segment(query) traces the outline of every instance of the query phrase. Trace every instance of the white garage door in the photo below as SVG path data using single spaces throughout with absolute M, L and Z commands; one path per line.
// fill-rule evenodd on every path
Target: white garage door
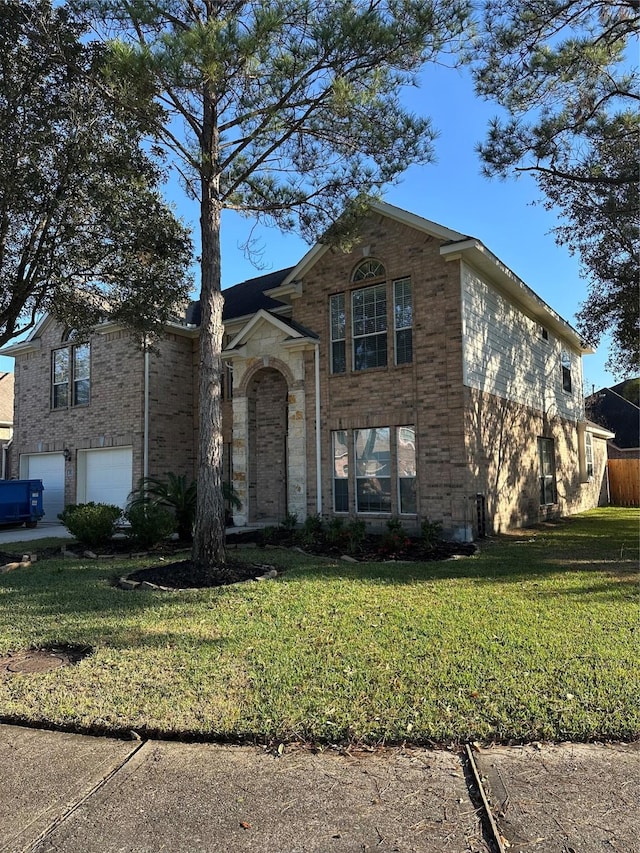
M 31 454 L 21 456 L 20 465 L 20 475 L 22 479 L 40 479 L 43 483 L 43 508 L 45 513 L 43 521 L 48 522 L 58 522 L 58 514 L 64 510 L 64 487 L 65 465 L 63 453 L 44 453 L 42 454 Z
M 124 508 L 132 488 L 132 447 L 119 447 L 106 449 L 90 450 L 79 453 L 78 466 L 79 479 L 84 481 L 84 493 L 83 502 L 91 502 L 113 504 Z M 79 481 L 79 495 L 83 492 Z

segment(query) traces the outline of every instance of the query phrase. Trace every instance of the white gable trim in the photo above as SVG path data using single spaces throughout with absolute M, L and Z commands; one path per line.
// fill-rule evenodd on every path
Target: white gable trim
M 481 242 L 473 237 L 459 242 L 441 246 L 440 255 L 447 261 L 455 261 L 462 260 L 486 276 L 496 289 L 503 291 L 513 302 L 521 307 L 531 318 L 552 329 L 557 335 L 570 343 L 579 354 L 593 354 L 593 349 L 585 343 L 576 330 L 558 314 Z
M 461 233 L 382 201 L 374 201 L 370 206 L 370 213 L 381 215 L 434 237 L 439 240 L 448 241 L 457 241 L 464 240 L 467 236 Z M 269 295 L 277 296 L 281 289 L 303 277 L 326 252 L 330 250 L 329 246 L 318 242 L 303 257 L 284 279 L 279 287 L 269 291 Z
M 271 325 L 284 334 L 290 339 L 307 339 L 304 335 L 268 312 L 264 309 L 260 309 L 252 317 L 249 321 L 235 336 L 225 349 L 226 353 L 243 345 L 251 337 L 258 326 L 265 322 Z

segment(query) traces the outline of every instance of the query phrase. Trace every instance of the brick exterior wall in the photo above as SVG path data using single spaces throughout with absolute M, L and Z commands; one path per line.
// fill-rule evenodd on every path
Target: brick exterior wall
M 72 458 L 65 463 L 65 503 L 76 502 L 77 468 L 77 451 L 93 448 L 133 447 L 133 484 L 137 483 L 143 473 L 144 397 L 144 355 L 126 331 L 112 331 L 91 336 L 91 356 L 90 401 L 88 405 L 53 409 L 51 403 L 52 351 L 64 344 L 62 326 L 51 322 L 43 326 L 37 351 L 15 358 L 16 418 L 10 476 L 20 477 L 20 455 L 69 450 Z M 151 475 L 162 475 L 166 470 L 194 475 L 192 340 L 172 335 L 158 343 L 155 353 L 150 356 L 150 420 L 149 469 Z
M 474 495 L 481 494 L 485 500 L 489 533 L 535 523 L 550 517 L 557 517 L 581 511 L 599 504 L 606 475 L 606 446 L 603 440 L 593 438 L 594 474 L 588 481 L 581 466 L 578 428 L 576 423 L 556 415 L 545 413 L 468 387 L 466 391 L 465 421 L 469 479 L 467 492 L 471 516 L 475 508 Z M 538 437 L 551 438 L 554 442 L 557 490 L 557 504 L 540 507 Z
M 442 521 L 447 529 L 455 529 L 465 517 L 461 494 L 465 481 L 465 468 L 462 369 L 460 285 L 459 263 L 447 263 L 439 256 L 439 240 L 387 218 L 376 216 L 364 227 L 359 244 L 348 254 L 327 252 L 303 279 L 303 296 L 293 302 L 293 318 L 320 335 L 321 417 L 323 476 L 323 514 L 333 514 L 332 489 L 331 431 L 373 427 L 413 425 L 416 430 L 418 485 L 418 515 L 407 519 L 408 526 L 416 526 L 422 518 Z M 351 291 L 368 285 L 370 281 L 351 283 L 353 269 L 366 257 L 375 257 L 385 266 L 387 286 L 388 367 L 351 371 L 350 316 L 347 312 L 347 373 L 330 374 L 329 316 L 329 295 L 345 291 L 348 313 Z M 411 277 L 413 302 L 413 364 L 398 366 L 394 365 L 392 280 Z M 313 353 L 305 354 L 307 433 L 313 437 L 315 424 Z M 314 441 L 307 441 L 308 490 L 307 503 L 308 513 L 316 512 L 316 470 Z M 392 467 L 392 515 L 398 515 L 395 463 Z M 366 516 L 381 526 L 389 515 Z M 353 481 L 350 485 L 350 511 L 355 512 Z
M 460 259 L 447 261 L 438 253 L 442 242 L 418 229 L 375 213 L 364 226 L 360 240 L 350 253 L 326 251 L 303 276 L 301 297 L 291 299 L 292 318 L 319 339 L 319 372 L 322 515 L 334 515 L 331 433 L 340 430 L 348 434 L 349 516 L 356 515 L 354 431 L 376 427 L 391 427 L 390 512 L 361 514 L 372 526 L 382 527 L 388 518 L 400 515 L 395 437 L 399 426 L 415 428 L 417 512 L 402 516 L 406 527 L 415 530 L 423 519 L 441 522 L 446 533 L 468 539 L 476 530 L 476 495 L 485 496 L 489 532 L 532 523 L 549 514 L 567 514 L 597 505 L 605 482 L 606 442 L 593 438 L 595 476 L 586 483 L 576 418 L 542 404 L 509 401 L 487 391 L 464 386 L 463 316 L 463 270 Z M 226 354 L 233 366 L 233 398 L 226 394 L 222 402 L 225 474 L 231 477 L 244 506 L 234 514 L 237 525 L 260 520 L 279 521 L 290 511 L 300 519 L 318 511 L 318 474 L 316 464 L 316 406 L 315 339 L 307 337 L 296 341 L 294 329 L 266 314 L 246 324 L 237 349 Z M 126 332 L 113 331 L 91 339 L 91 400 L 89 406 L 58 410 L 51 409 L 51 351 L 62 343 L 62 328 L 50 322 L 43 327 L 39 350 L 16 357 L 16 419 L 11 475 L 19 476 L 19 454 L 71 450 L 65 473 L 66 502 L 76 501 L 76 451 L 96 447 L 133 446 L 133 484 L 142 476 L 144 428 L 144 357 Z M 149 472 L 161 477 L 166 471 L 195 478 L 198 431 L 198 341 L 188 334 L 170 332 L 150 357 Z M 351 291 L 384 282 L 387 296 L 387 366 L 355 371 L 352 366 Z M 395 365 L 393 280 L 411 280 L 413 319 L 411 364 Z M 346 325 L 346 373 L 331 374 L 329 298 L 336 293 L 345 293 Z M 540 508 L 538 436 L 554 438 L 558 500 L 552 507 Z M 353 271 L 364 258 L 375 258 L 386 268 L 384 277 L 352 283 Z M 226 344 L 242 331 L 237 324 L 226 330 Z
M 149 379 L 150 407 L 149 442 L 149 469 L 152 475 L 163 475 L 166 471 L 185 476 L 190 480 L 196 477 L 196 446 L 194 432 L 194 413 L 197 394 L 197 377 L 193 365 L 194 360 L 193 349 L 196 342 L 182 336 L 169 334 L 159 342 L 154 353 L 150 357 Z

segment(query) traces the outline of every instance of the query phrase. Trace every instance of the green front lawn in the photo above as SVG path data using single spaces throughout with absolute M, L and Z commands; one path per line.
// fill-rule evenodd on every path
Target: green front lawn
M 560 524 L 487 542 L 478 556 L 439 564 L 347 564 L 280 550 L 238 552 L 241 558 L 273 563 L 286 571 L 275 580 L 214 589 L 171 592 L 117 590 L 110 578 L 146 564 L 144 560 L 115 562 L 51 559 L 0 576 L 0 652 L 59 643 L 90 644 L 95 652 L 79 664 L 36 675 L 0 675 L 0 719 L 42 722 L 83 729 L 235 739 L 385 742 L 511 739 L 631 739 L 640 735 L 637 584 L 639 512 L 635 509 L 596 510 Z

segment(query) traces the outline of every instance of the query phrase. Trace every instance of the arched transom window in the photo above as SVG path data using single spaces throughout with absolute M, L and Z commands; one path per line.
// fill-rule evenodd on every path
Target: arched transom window
M 352 278 L 352 282 L 358 282 L 373 278 L 385 277 L 386 273 L 385 268 L 381 262 L 373 258 L 368 258 L 359 264 L 354 271 Z

